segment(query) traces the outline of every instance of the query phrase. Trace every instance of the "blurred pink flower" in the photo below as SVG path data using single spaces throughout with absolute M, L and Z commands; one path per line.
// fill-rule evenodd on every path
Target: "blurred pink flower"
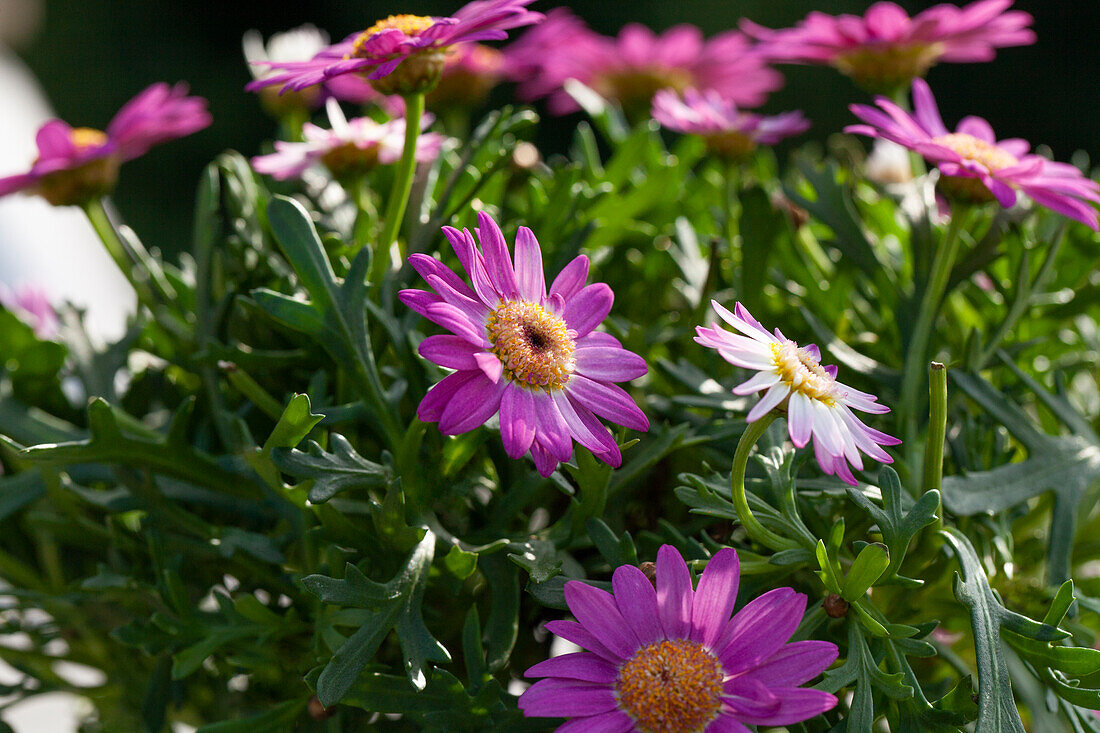
M 566 8 L 550 11 L 545 22 L 526 33 L 505 50 L 509 75 L 519 83 L 519 95 L 526 100 L 548 97 L 551 111 L 560 115 L 578 109 L 577 103 L 563 90 L 564 83 L 571 78 L 582 82 L 606 98 L 616 100 L 625 108 L 647 113 L 653 95 L 663 87 L 683 91 L 688 88 L 713 89 L 736 104 L 750 107 L 762 104 L 768 93 L 782 87 L 782 75 L 767 66 L 765 58 L 751 48 L 752 42 L 741 32 L 729 31 L 705 40 L 698 28 L 688 25 L 675 26 L 658 35 L 640 24 L 627 24 L 614 39 L 594 32 Z
M 188 135 L 209 126 L 211 119 L 203 98 L 187 96 L 187 86 L 182 83 L 172 86 L 159 82 L 150 86 L 124 105 L 111 121 L 104 132 L 88 128 L 73 128 L 61 120 L 51 120 L 39 129 L 36 139 L 39 154 L 28 172 L 0 179 L 0 196 L 20 191 L 37 193 L 54 205 L 78 205 L 109 192 L 115 185 L 119 165 L 144 154 L 155 145 Z
M 908 84 L 912 78 L 921 76 L 937 62 L 981 62 L 993 60 L 997 47 L 1019 46 L 1034 43 L 1037 37 L 1030 27 L 1033 16 L 1023 11 L 1008 11 L 1014 0 L 979 0 L 962 8 L 942 3 L 910 17 L 902 8 L 891 2 L 877 2 L 861 17 L 847 14 L 836 16 L 814 11 L 793 28 L 772 30 L 743 19 L 739 28 L 763 43 L 763 51 L 771 60 L 827 64 L 852 77 L 865 88 L 885 93 Z
M 678 132 L 703 136 L 713 152 L 733 158 L 743 157 L 759 145 L 773 145 L 785 138 L 806 131 L 811 125 L 799 110 L 774 116 L 765 116 L 742 111 L 731 101 L 724 99 L 717 91 L 688 89 L 681 96 L 671 89 L 658 91 L 653 100 L 652 115 L 662 126 Z
M 59 328 L 59 318 L 51 304 L 45 290 L 36 285 L 24 284 L 13 289 L 0 285 L 0 306 L 16 315 L 33 329 L 37 338 L 41 340 L 48 340 L 57 335 Z
M 1100 183 L 1085 177 L 1075 166 L 1057 162 L 1029 153 L 1030 146 L 1027 141 L 1017 138 L 998 141 L 989 123 L 984 119 L 972 116 L 964 118 L 953 132 L 949 132 L 942 120 L 934 97 L 925 80 L 915 79 L 912 86 L 914 113 L 907 113 L 886 97 L 876 97 L 875 102 L 879 109 L 864 105 L 851 105 L 850 110 L 866 124 L 850 125 L 844 131 L 892 141 L 918 153 L 937 166 L 942 173 L 941 188 L 947 195 L 974 201 L 989 201 L 995 199 L 1006 208 L 1015 205 L 1019 191 L 1038 203 L 1097 230 L 1098 214 L 1094 203 L 1100 203 Z

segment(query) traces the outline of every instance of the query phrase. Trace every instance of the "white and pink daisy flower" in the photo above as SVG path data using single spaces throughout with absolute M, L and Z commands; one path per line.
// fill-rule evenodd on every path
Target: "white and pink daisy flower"
M 618 383 L 640 377 L 648 371 L 644 359 L 625 349 L 612 335 L 594 330 L 609 314 L 615 295 L 603 282 L 586 285 L 589 258 L 580 254 L 546 287 L 539 244 L 529 228 L 519 227 L 516 238 L 514 265 L 500 227 L 482 211 L 477 230 L 481 250 L 468 230 L 442 229 L 472 282 L 472 288 L 438 260 L 423 254 L 410 255 L 409 262 L 435 291 L 403 290 L 398 295 L 407 306 L 452 333 L 427 337 L 419 346 L 419 354 L 441 366 L 456 370 L 429 390 L 418 408 L 419 420 L 439 423 L 440 432 L 450 436 L 475 429 L 497 414 L 505 450 L 514 459 L 529 452 L 540 474 L 547 477 L 559 464 L 572 458 L 574 439 L 611 467 L 621 465 L 620 447 L 598 416 L 642 432 L 648 430 L 648 419 Z
M 330 100 L 327 106 L 331 129 L 325 129 L 311 123 L 304 123 L 302 131 L 304 142 L 275 141 L 275 153 L 253 157 L 251 162 L 256 171 L 280 180 L 298 177 L 313 164 L 323 163 L 337 179 L 353 178 L 379 165 L 391 165 L 402 158 L 406 121 L 399 118 L 380 123 L 366 117 L 347 120 L 335 100 Z M 416 162 L 426 162 L 435 159 L 447 138 L 436 133 L 425 133 L 417 137 L 415 156 Z M 422 126 L 430 124 L 431 116 L 424 115 Z
M 858 470 L 863 468 L 861 452 L 882 463 L 892 463 L 892 458 L 880 446 L 900 444 L 900 440 L 867 426 L 854 414 L 853 409 L 874 414 L 889 413 L 889 408 L 877 402 L 877 397 L 837 382 L 837 367 L 820 365 L 820 350 L 813 344 L 803 347 L 784 337 L 778 328 L 771 334 L 738 302 L 733 313 L 713 300 L 712 306 L 721 318 L 740 333 L 732 333 L 713 323 L 712 328 L 696 327 L 696 342 L 716 350 L 729 363 L 758 372 L 753 377 L 733 389 L 734 394 L 747 395 L 763 391 L 763 396 L 748 413 L 747 422 L 756 422 L 774 409 L 786 409 L 789 435 L 795 446 L 802 449 L 812 438 L 816 459 L 826 474 L 835 475 L 853 486 L 857 483 L 848 464 Z
M 1077 168 L 1030 153 L 1030 143 L 1017 137 L 998 141 L 989 123 L 980 117 L 972 116 L 964 118 L 953 133 L 944 125 L 934 97 L 927 83 L 915 78 L 912 87 L 914 113 L 907 112 L 885 97 L 876 97 L 875 102 L 880 109 L 864 105 L 851 105 L 850 110 L 866 124 L 847 126 L 844 131 L 892 141 L 916 152 L 937 166 L 942 174 L 940 181 L 941 189 L 950 196 L 976 202 L 996 200 L 1005 208 L 1015 205 L 1020 191 L 1037 203 L 1098 230 L 1098 213 L 1094 203 L 1100 203 L 1100 184 L 1084 176 Z

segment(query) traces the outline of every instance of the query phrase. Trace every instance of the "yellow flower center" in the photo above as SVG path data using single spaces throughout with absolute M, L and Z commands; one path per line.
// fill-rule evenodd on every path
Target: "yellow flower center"
M 102 145 L 107 142 L 108 138 L 104 132 L 95 129 L 82 127 L 73 129 L 70 133 L 70 138 L 73 144 L 79 149 L 94 147 Z
M 838 70 L 852 78 L 855 82 L 868 91 L 879 93 L 889 93 L 908 84 L 914 77 L 923 77 L 930 67 L 936 63 L 943 51 L 942 44 L 917 44 L 906 46 L 884 44 L 880 47 L 865 46 L 838 56 L 832 62 Z
M 933 142 L 948 148 L 957 153 L 964 158 L 982 164 L 991 172 L 1016 165 L 1019 161 L 1016 157 L 992 144 L 966 133 L 950 133 L 945 135 L 934 137 Z
M 836 382 L 813 355 L 804 348 L 800 348 L 793 342 L 788 340 L 781 342 L 772 342 L 771 347 L 774 363 L 782 381 L 788 385 L 792 391 L 797 391 L 811 398 L 831 406 L 835 401 L 832 395 Z
M 568 329 L 563 319 L 535 303 L 519 300 L 503 301 L 490 315 L 486 325 L 493 352 L 502 362 L 506 376 L 513 381 L 532 388 L 561 389 L 567 384 L 575 368 L 573 332 Z
M 659 641 L 642 648 L 620 669 L 616 682 L 618 698 L 624 710 L 632 716 L 639 730 L 645 733 L 695 733 L 701 731 L 714 719 L 720 708 L 724 674 L 719 660 L 699 643 L 685 639 Z
M 372 144 L 364 148 L 359 146 L 352 142 L 347 142 L 326 152 L 321 158 L 321 162 L 338 178 L 351 178 L 372 170 L 378 164 L 378 144 Z
M 353 45 L 353 50 L 349 56 L 358 58 L 362 53 L 362 48 L 366 41 L 379 32 L 390 29 L 396 29 L 408 36 L 416 36 L 434 24 L 435 20 L 431 17 L 406 14 L 391 15 L 385 19 L 379 21 L 369 28 L 358 35 Z

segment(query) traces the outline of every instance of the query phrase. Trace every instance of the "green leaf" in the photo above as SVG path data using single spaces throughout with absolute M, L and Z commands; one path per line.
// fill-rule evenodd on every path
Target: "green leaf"
M 508 554 L 508 558 L 528 572 L 532 583 L 541 583 L 560 573 L 562 562 L 553 543 L 545 540 L 531 540 L 526 543 L 509 545 L 523 551 Z
M 857 488 L 848 488 L 848 497 L 874 519 L 889 551 L 890 562 L 880 584 L 884 585 L 893 583 L 911 587 L 919 587 L 924 581 L 897 575 L 912 538 L 924 527 L 934 522 L 940 499 L 939 492 L 932 490 L 927 492 L 905 512 L 904 507 L 908 494 L 904 493 L 896 472 L 888 466 L 883 466 L 878 477 L 883 504 L 882 510 Z
M 313 428 L 324 419 L 323 415 L 313 414 L 308 396 L 304 394 L 295 394 L 287 405 L 263 447 L 246 456 L 247 460 L 272 487 L 282 487 L 282 482 L 276 466 L 272 459 L 272 452 L 276 449 L 292 448 L 300 443 Z
M 337 605 L 361 608 L 376 609 L 383 604 L 397 600 L 401 592 L 389 584 L 381 584 L 367 579 L 355 565 L 347 563 L 345 567 L 345 575 L 343 579 L 337 579 L 317 574 L 306 576 L 301 583 L 312 593 L 326 603 Z
M 427 680 L 424 668 L 426 661 L 449 662 L 450 657 L 446 650 L 429 632 L 423 622 L 421 605 L 428 572 L 433 560 L 436 536 L 427 530 L 424 537 L 412 552 L 404 569 L 383 586 L 390 597 L 375 604 L 373 611 L 360 628 L 338 648 L 317 679 L 317 694 L 326 708 L 340 702 L 378 650 L 391 629 L 395 629 L 404 657 L 404 664 L 409 680 L 418 691 L 424 689 Z M 365 599 L 364 588 L 372 595 L 379 594 L 377 582 L 368 586 L 365 578 L 355 578 L 355 589 L 349 586 L 339 587 L 334 583 L 323 583 L 324 588 L 339 597 L 346 593 L 355 593 L 357 599 Z
M 841 586 L 840 596 L 847 601 L 851 602 L 863 597 L 866 592 L 878 579 L 890 564 L 890 555 L 885 546 L 874 542 L 863 547 L 850 568 Z
M 289 700 L 276 704 L 268 710 L 249 717 L 236 720 L 219 722 L 205 725 L 199 728 L 195 733 L 261 733 L 265 731 L 284 731 L 293 729 L 296 722 L 306 710 L 309 698 Z
M 334 433 L 330 435 L 331 453 L 325 451 L 314 441 L 309 442 L 307 452 L 279 448 L 272 451 L 273 462 L 283 472 L 300 479 L 312 479 L 314 483 L 309 493 L 310 502 L 317 504 L 326 502 L 338 493 L 354 488 L 374 488 L 388 483 L 392 477 L 389 469 L 362 457 L 342 435 Z
M 961 568 L 961 576 L 956 575 L 955 596 L 970 609 L 978 671 L 978 708 L 977 729 L 988 733 L 1024 733 L 1024 728 L 1014 700 L 1008 668 L 1000 644 L 1000 628 L 1006 611 L 993 594 L 976 553 L 965 536 L 954 528 L 948 527 L 940 533 L 953 547 Z
M 180 405 L 166 435 L 145 429 L 140 422 L 98 398 L 88 404 L 88 421 L 91 437 L 81 441 L 33 446 L 22 451 L 20 455 L 31 462 L 49 465 L 67 465 L 83 463 L 99 463 L 118 464 L 130 467 L 139 466 L 201 486 L 209 487 L 239 498 L 259 498 L 261 490 L 252 477 L 230 471 L 210 457 L 192 447 L 186 435 L 186 422 L 194 405 L 193 397 Z M 140 427 L 140 434 L 132 433 Z
M 477 553 L 467 552 L 463 551 L 458 545 L 453 545 L 444 558 L 444 564 L 451 573 L 460 580 L 464 580 L 474 573 L 477 567 L 478 557 Z

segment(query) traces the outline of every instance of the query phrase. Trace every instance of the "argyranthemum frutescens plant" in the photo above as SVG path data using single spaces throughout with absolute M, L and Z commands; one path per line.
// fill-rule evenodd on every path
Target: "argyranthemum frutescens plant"
M 857 131 L 894 141 L 925 157 L 933 171 L 876 183 L 860 159 L 837 161 L 802 152 L 786 167 L 770 146 L 806 128 L 799 113 L 751 109 L 778 80 L 744 35 L 627 29 L 615 40 L 577 29 L 572 75 L 529 78 L 525 90 L 588 113 L 567 152 L 539 151 L 527 140 L 538 115 L 511 107 L 489 111 L 470 133 L 422 113 L 451 64 L 449 104 L 471 104 L 501 78 L 534 71 L 549 38 L 570 38 L 568 16 L 483 65 L 461 60 L 542 17 L 514 0 L 472 2 L 447 19 L 396 15 L 333 46 L 251 48 L 259 88 L 290 86 L 298 96 L 264 97 L 282 132 L 269 148 L 218 157 L 199 182 L 193 253 L 179 268 L 152 254 L 106 202 L 121 162 L 208 124 L 202 101 L 156 85 L 98 135 L 52 122 L 40 137 L 40 158 L 6 185 L 85 209 L 139 295 L 139 311 L 120 343 L 97 344 L 47 283 L 21 285 L 0 299 L 0 565 L 5 629 L 24 641 L 0 646 L 17 698 L 66 689 L 89 699 L 88 729 L 157 731 L 182 722 L 203 730 L 694 731 L 797 730 L 1096 731 L 1099 681 L 1096 487 L 1099 473 L 1094 184 L 1084 167 L 1052 161 L 970 119 L 949 132 L 920 80 L 910 114 L 886 99 L 855 108 Z M 856 28 L 844 52 L 938 54 L 936 61 L 977 61 L 1030 39 L 1029 20 L 1000 1 L 907 16 L 885 3 L 862 18 L 813 21 L 820 31 Z M 756 70 L 742 88 L 713 62 L 726 52 Z M 100 670 L 91 684 L 69 676 L 60 660 Z M 372 102 L 357 118 L 337 103 Z

